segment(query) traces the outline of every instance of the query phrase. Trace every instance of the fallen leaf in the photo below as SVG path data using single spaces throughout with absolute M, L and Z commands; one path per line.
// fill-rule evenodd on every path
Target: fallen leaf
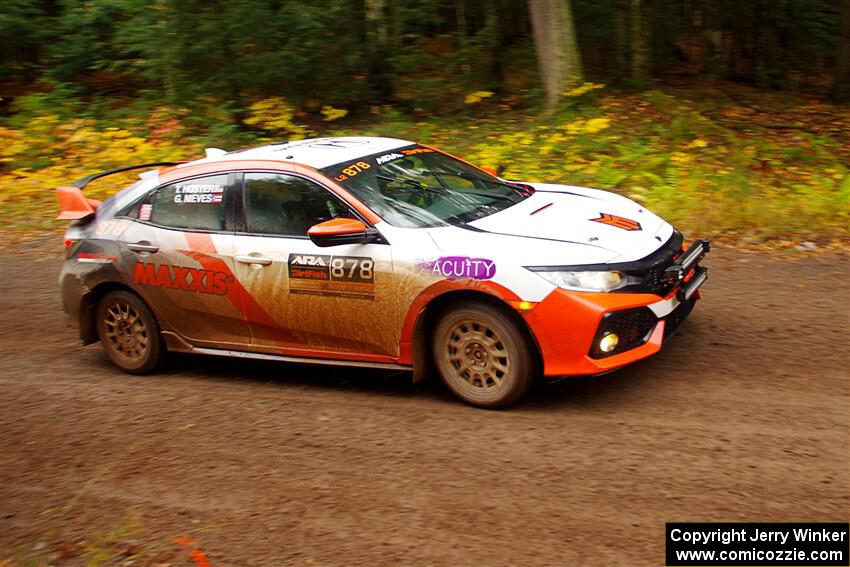
M 191 547 L 197 544 L 197 542 L 189 537 L 188 535 L 184 534 L 174 540 L 174 544 L 187 547 Z
M 209 561 L 204 553 L 200 550 L 194 550 L 191 554 L 192 559 L 194 560 L 198 567 L 212 567 Z

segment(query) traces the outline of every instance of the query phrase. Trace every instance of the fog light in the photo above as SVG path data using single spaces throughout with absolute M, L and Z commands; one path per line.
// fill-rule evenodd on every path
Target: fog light
M 600 341 L 599 346 L 601 351 L 607 353 L 613 351 L 617 346 L 619 342 L 619 337 L 614 333 L 606 333 Z

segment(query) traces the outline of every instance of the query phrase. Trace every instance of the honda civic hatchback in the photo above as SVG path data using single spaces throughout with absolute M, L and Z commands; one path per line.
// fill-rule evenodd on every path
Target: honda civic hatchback
M 603 374 L 654 354 L 690 314 L 708 274 L 699 263 L 709 249 L 709 241 L 697 240 L 685 249 L 681 233 L 639 204 L 612 193 L 575 186 L 508 181 L 432 147 L 391 138 L 344 137 L 296 141 L 237 151 L 207 150 L 206 158 L 191 162 L 146 164 L 95 174 L 57 190 L 62 218 L 71 221 L 65 237 L 66 257 L 60 277 L 63 305 L 84 344 L 100 341 L 109 359 L 125 373 L 152 373 L 166 351 L 296 362 L 412 370 L 414 381 L 436 373 L 462 401 L 484 408 L 504 407 L 520 398 L 537 378 Z M 101 203 L 82 195 L 88 182 L 128 169 L 145 169 L 138 181 Z

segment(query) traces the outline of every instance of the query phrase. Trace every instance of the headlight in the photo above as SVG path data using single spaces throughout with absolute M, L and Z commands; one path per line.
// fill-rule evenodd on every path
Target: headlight
M 618 289 L 628 284 L 628 277 L 624 273 L 617 271 L 538 271 L 533 272 L 560 288 L 579 291 L 596 292 L 606 292 Z

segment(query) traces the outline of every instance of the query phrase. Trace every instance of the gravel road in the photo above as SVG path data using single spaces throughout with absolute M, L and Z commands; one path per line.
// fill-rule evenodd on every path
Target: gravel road
M 499 412 L 476 410 L 455 401 L 437 382 L 412 387 L 407 374 L 177 356 L 156 376 L 131 377 L 112 368 L 97 345 L 80 347 L 74 330 L 66 327 L 58 300 L 57 277 L 61 260 L 54 248 L 17 246 L 2 252 L 0 287 L 0 563 L 82 565 L 101 553 L 114 565 L 193 564 L 174 538 L 187 533 L 214 566 L 291 565 L 513 565 L 662 566 L 665 521 L 847 521 L 850 502 L 848 431 L 850 372 L 850 265 L 846 256 L 828 255 L 791 259 L 719 249 L 707 260 L 713 274 L 691 319 L 658 356 L 604 377 L 570 379 L 542 386 L 516 408 Z

